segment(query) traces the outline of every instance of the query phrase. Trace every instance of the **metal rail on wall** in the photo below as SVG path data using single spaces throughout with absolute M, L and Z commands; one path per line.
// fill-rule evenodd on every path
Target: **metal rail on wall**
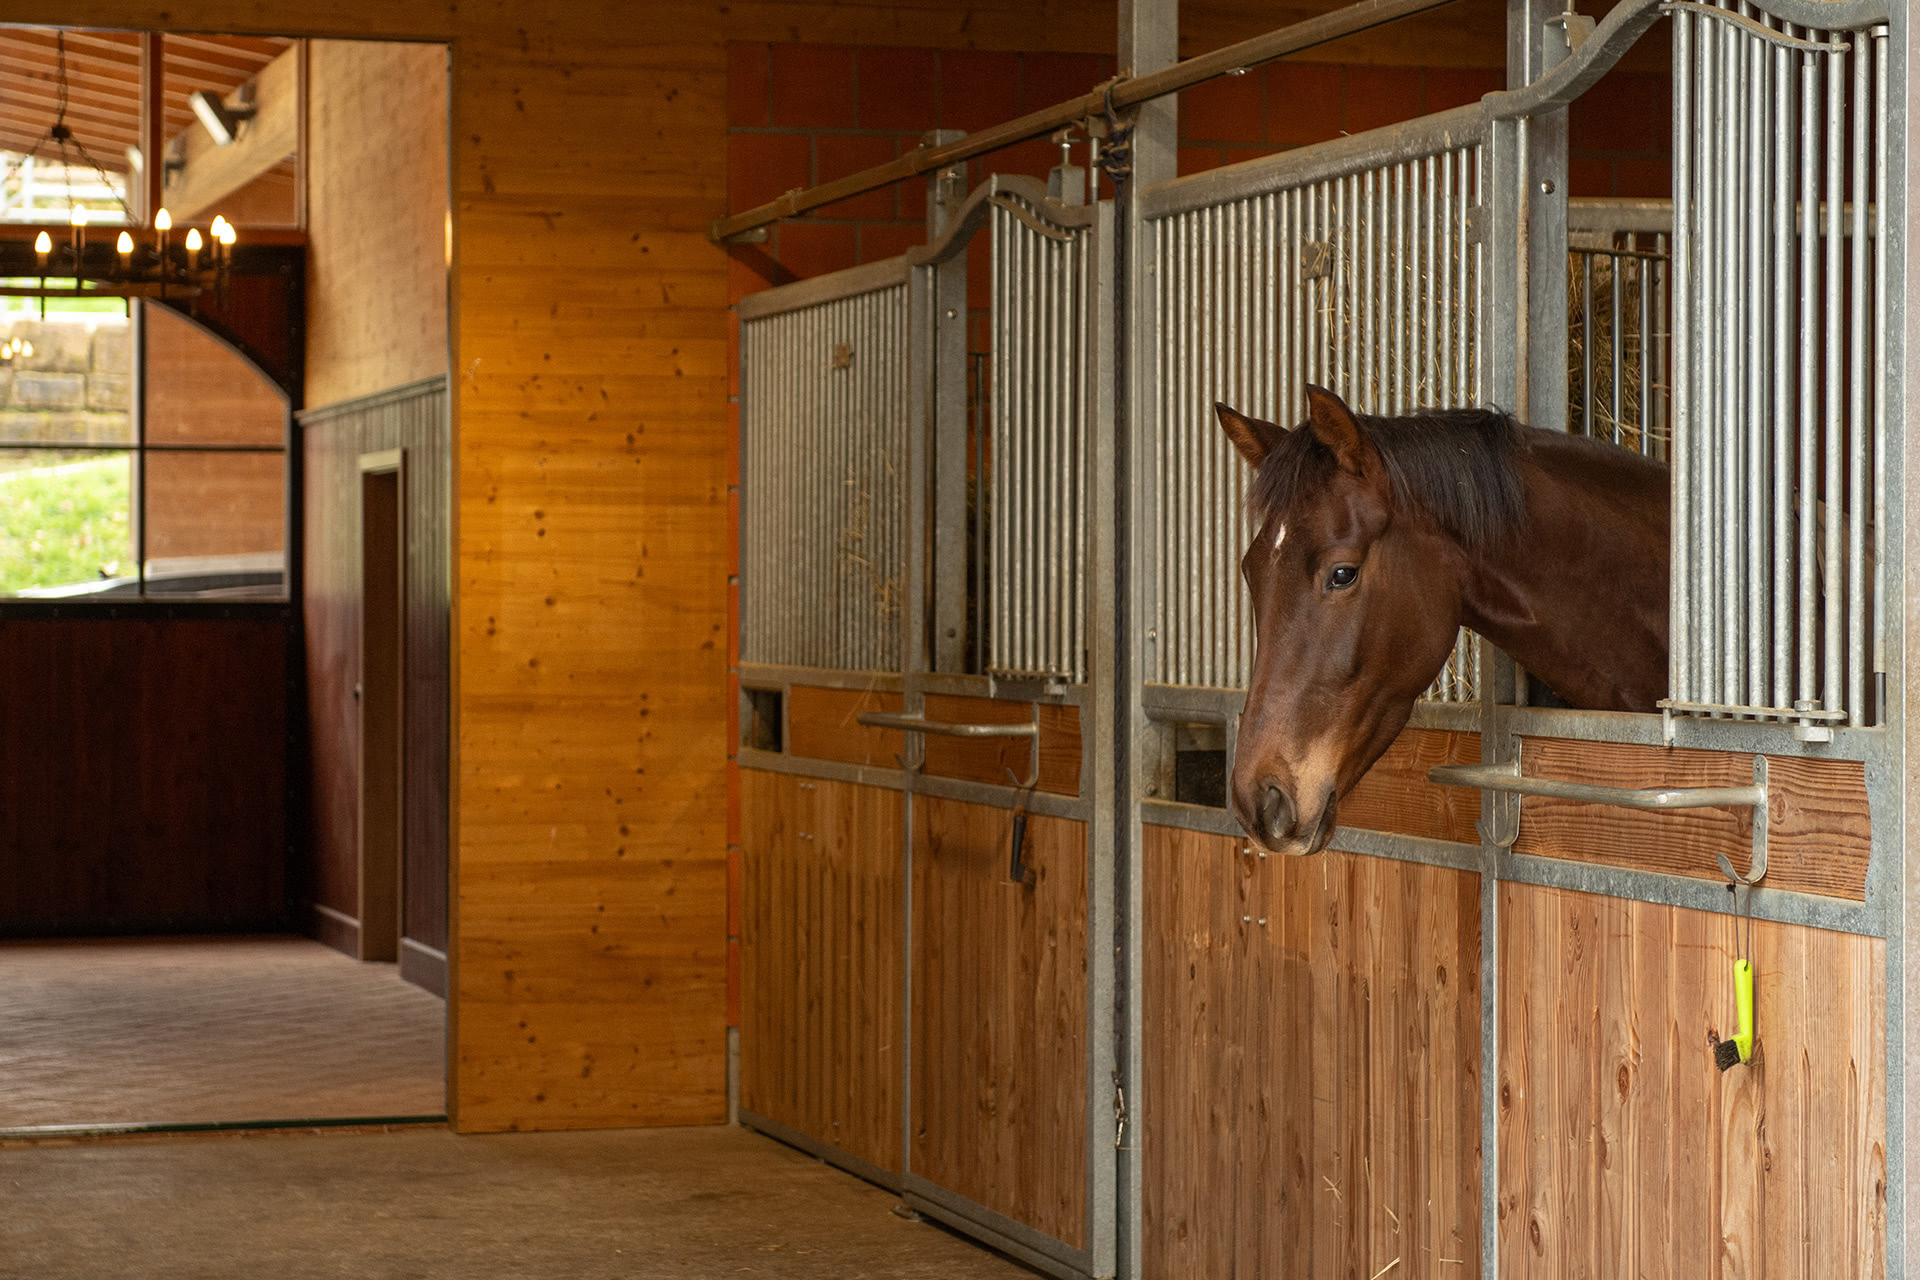
M 1046 136 L 1059 128 L 1109 116 L 1227 75 L 1237 74 L 1270 61 L 1450 4 L 1455 0 L 1364 0 L 1358 3 L 1181 62 L 1165 70 L 1141 76 L 1122 75 L 1091 92 L 941 145 L 923 145 L 896 160 L 812 187 L 790 191 L 768 203 L 716 220 L 708 230 L 715 244 L 734 240 L 774 222 L 1033 138 Z

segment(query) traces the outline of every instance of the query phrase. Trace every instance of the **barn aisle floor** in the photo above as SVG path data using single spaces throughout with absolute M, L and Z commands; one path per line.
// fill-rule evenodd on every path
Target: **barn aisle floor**
M 0 943 L 0 1130 L 49 1125 L 192 1123 L 441 1115 L 444 1111 L 444 1005 L 439 998 L 398 978 L 394 964 L 363 964 L 307 938 L 267 937 L 73 940 Z
M 0 1144 L 0 1278 L 54 1280 L 136 1275 L 152 1280 L 354 1277 L 441 1279 L 691 1280 L 710 1277 L 778 1277 L 782 1280 L 1018 1280 L 1032 1273 L 937 1227 L 895 1217 L 892 1195 L 763 1137 L 732 1127 L 463 1136 L 435 1127 L 375 1133 L 343 1131 Z

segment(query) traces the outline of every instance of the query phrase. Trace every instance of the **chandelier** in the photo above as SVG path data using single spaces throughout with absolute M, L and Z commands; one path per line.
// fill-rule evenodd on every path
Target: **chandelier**
M 223 215 L 216 214 L 205 233 L 193 226 L 176 238 L 169 210 L 160 207 L 138 238 L 132 229 L 122 229 L 111 242 L 88 239 L 91 210 L 72 196 L 71 172 L 82 163 L 94 171 L 119 207 L 129 228 L 138 222 L 106 170 L 66 124 L 69 90 L 64 31 L 56 31 L 56 112 L 54 121 L 29 150 L 14 158 L 5 176 L 10 183 L 27 160 L 42 157 L 60 162 L 68 181 L 69 233 L 57 240 L 49 230 L 41 229 L 33 241 L 35 285 L 19 282 L 27 273 L 11 261 L 0 267 L 0 296 L 38 297 L 43 316 L 47 298 L 122 298 L 151 297 L 186 300 L 212 291 L 218 307 L 225 310 L 236 231 Z

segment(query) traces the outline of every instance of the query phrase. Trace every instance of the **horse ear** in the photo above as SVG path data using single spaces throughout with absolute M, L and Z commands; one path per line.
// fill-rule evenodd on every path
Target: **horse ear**
M 1306 388 L 1310 411 L 1309 425 L 1316 438 L 1332 452 L 1342 468 L 1355 475 L 1362 474 L 1365 462 L 1371 453 L 1371 447 L 1347 406 L 1334 392 L 1309 384 Z
M 1215 402 L 1216 415 L 1223 429 L 1238 451 L 1256 469 L 1286 433 L 1286 429 L 1275 424 L 1244 415 L 1221 402 Z

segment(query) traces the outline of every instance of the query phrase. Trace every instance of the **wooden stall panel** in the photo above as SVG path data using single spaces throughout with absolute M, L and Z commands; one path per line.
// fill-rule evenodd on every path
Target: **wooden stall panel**
M 1404 730 L 1340 804 L 1337 818 L 1345 826 L 1472 844 L 1479 842 L 1476 824 L 1481 814 L 1478 791 L 1441 786 L 1427 780 L 1428 769 L 1437 765 L 1481 762 L 1479 734 L 1411 728 Z
M 1030 741 L 1025 738 L 958 738 L 927 735 L 924 772 L 930 775 L 1003 785 L 1024 782 L 1031 766 Z M 1039 790 L 1066 795 L 1078 795 L 1081 771 L 1081 734 L 1078 707 L 1043 703 L 1037 708 L 1040 731 Z M 1034 705 L 1027 702 L 928 694 L 924 701 L 926 719 L 957 723 L 1027 723 L 1034 717 Z
M 871 690 L 853 690 L 796 685 L 790 687 L 785 711 L 786 753 L 792 756 L 895 769 L 905 749 L 903 733 L 860 725 L 856 717 L 868 711 L 899 712 L 902 704 L 901 695 Z
M 1874 939 L 1766 922 L 1752 925 L 1757 1007 L 1755 1061 L 1721 1074 L 1712 1063 L 1710 1035 L 1732 1033 L 1735 924 L 1728 916 L 1510 883 L 1503 885 L 1500 939 L 1500 1273 L 1503 1277 L 1722 1276 L 1756 1280 L 1867 1278 L 1884 1275 L 1885 1184 L 1884 943 Z
M 914 1090 L 911 1171 L 949 1190 L 1076 1247 L 1086 1247 L 1086 893 L 1086 828 L 1079 822 L 1039 816 L 1028 821 L 1023 857 L 1030 875 L 1024 884 L 1009 882 L 1011 817 L 1004 810 L 919 796 L 914 802 L 913 1057 Z
M 742 1016 L 740 1042 L 741 1106 L 890 1172 L 899 1170 L 899 1068 L 901 796 L 895 791 L 751 770 L 742 770 Z
M 1655 813 L 1531 796 L 1525 799 L 1518 851 L 1722 881 L 1715 854 L 1725 852 L 1736 867 L 1744 868 L 1751 856 L 1751 817 L 1746 810 L 1702 809 Z M 1861 762 L 1769 756 L 1769 861 L 1766 883 L 1770 887 L 1863 900 L 1870 845 L 1869 804 Z M 1622 787 L 1696 787 L 1752 784 L 1752 755 L 1528 737 L 1521 752 L 1527 775 Z
M 1479 1273 L 1479 890 L 1473 873 L 1331 852 L 1308 859 L 1248 858 L 1239 839 L 1150 826 L 1145 832 L 1145 1091 L 1140 1114 L 1145 1168 L 1145 1275 L 1160 1277 L 1473 1277 Z

